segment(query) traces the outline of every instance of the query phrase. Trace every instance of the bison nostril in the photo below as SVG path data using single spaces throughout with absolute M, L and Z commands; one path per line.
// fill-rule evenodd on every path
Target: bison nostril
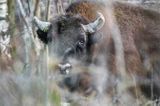
M 69 72 L 72 67 L 70 63 L 66 63 L 64 64 L 58 64 L 58 66 L 60 70 L 61 74 L 69 74 Z

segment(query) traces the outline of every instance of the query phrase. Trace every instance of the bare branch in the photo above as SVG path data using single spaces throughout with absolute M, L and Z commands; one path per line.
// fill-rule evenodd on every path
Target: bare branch
M 34 11 L 33 12 L 34 16 L 37 16 L 38 14 L 38 9 L 40 0 L 36 0 L 35 2 Z
M 25 45 L 25 62 L 24 71 L 28 74 L 32 73 L 30 72 L 31 70 L 30 59 L 28 58 L 30 58 L 29 54 L 31 49 L 31 37 L 33 42 L 34 42 L 33 34 L 32 31 L 30 22 L 31 22 L 29 18 L 31 17 L 27 17 L 26 14 L 26 13 L 22 5 L 22 2 L 19 0 L 17 0 L 17 3 L 20 10 L 20 13 L 24 22 L 25 26 L 24 24 L 23 28 L 24 26 L 23 30 L 27 30 L 28 31 L 25 31 L 29 33 L 25 33 L 23 36 L 24 41 Z
M 50 16 L 49 12 L 50 14 L 50 5 L 51 1 L 49 0 L 47 0 L 46 11 L 46 15 L 45 20 L 47 21 L 49 18 L 49 14 Z
M 57 7 L 57 10 L 58 14 L 64 14 L 64 10 L 63 7 L 62 2 L 63 1 L 59 0 L 54 1 L 57 3 L 55 3 Z
M 29 13 L 30 15 L 31 13 L 31 9 L 29 0 L 27 0 L 28 7 Z

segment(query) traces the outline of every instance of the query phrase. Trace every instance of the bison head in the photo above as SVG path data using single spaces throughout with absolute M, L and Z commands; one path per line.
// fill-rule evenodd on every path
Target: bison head
M 91 45 L 97 42 L 100 37 L 101 37 L 100 34 L 97 34 L 97 31 L 101 29 L 103 26 L 105 22 L 104 16 L 101 13 L 97 12 L 98 16 L 96 20 L 90 23 L 85 19 L 79 15 L 73 15 L 69 14 L 60 16 L 56 19 L 49 22 L 40 21 L 39 19 L 35 17 L 34 20 L 34 21 L 38 28 L 37 33 L 39 38 L 46 44 L 47 44 L 52 41 L 53 45 L 54 53 L 61 57 L 62 57 L 62 59 L 64 64 L 67 60 L 68 62 L 68 57 L 74 57 L 78 58 L 83 59 L 84 56 L 86 56 L 88 50 Z M 59 65 L 61 66 L 65 69 L 64 65 Z

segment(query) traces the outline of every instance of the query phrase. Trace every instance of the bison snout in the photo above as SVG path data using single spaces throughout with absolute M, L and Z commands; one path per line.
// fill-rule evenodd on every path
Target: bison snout
M 58 64 L 59 69 L 61 74 L 69 74 L 70 72 L 71 67 L 72 69 L 72 65 L 70 63 L 67 63 L 63 64 Z

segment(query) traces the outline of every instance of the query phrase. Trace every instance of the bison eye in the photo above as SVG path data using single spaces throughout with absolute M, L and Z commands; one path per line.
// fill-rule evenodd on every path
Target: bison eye
M 85 41 L 83 40 L 79 40 L 78 43 L 80 45 L 84 45 Z
M 85 43 L 84 39 L 82 39 L 77 42 L 77 46 L 80 48 L 84 48 L 85 47 Z
M 78 40 L 76 44 L 76 51 L 78 52 L 82 52 L 84 50 L 85 46 L 85 41 L 83 40 Z

